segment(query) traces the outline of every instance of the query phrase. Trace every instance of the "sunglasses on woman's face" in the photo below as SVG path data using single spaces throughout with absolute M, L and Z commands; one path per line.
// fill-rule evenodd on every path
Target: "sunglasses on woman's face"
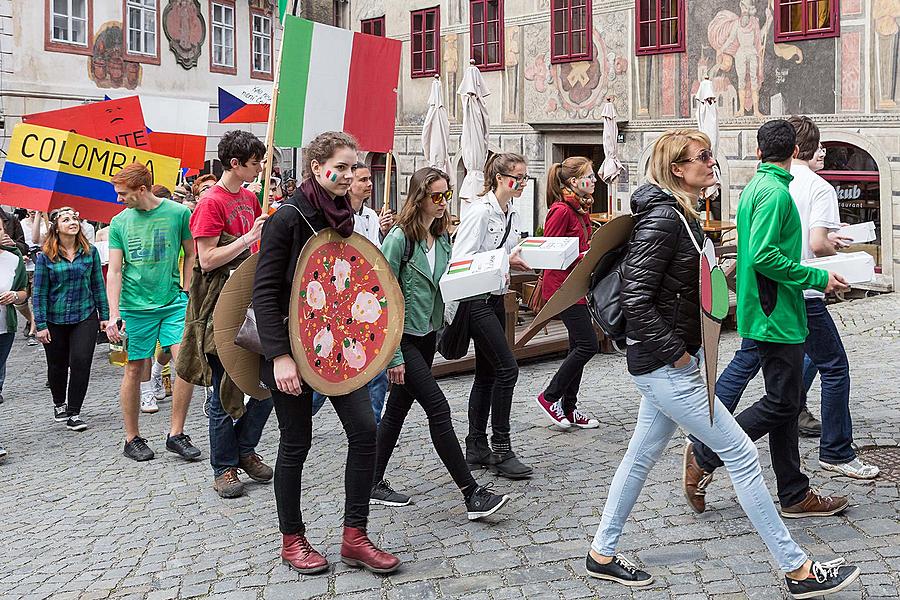
M 676 161 L 676 163 L 692 162 L 699 162 L 705 164 L 709 163 L 710 161 L 714 160 L 714 155 L 710 149 L 703 149 L 694 157 L 682 159 L 683 160 Z
M 444 192 L 431 192 L 430 195 L 431 200 L 435 205 L 439 205 L 443 202 L 450 202 L 453 196 L 453 190 L 448 190 Z

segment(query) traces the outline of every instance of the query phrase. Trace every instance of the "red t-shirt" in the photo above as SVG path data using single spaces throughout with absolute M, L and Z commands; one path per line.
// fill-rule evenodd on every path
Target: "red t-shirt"
M 242 187 L 235 195 L 220 185 L 215 185 L 207 191 L 193 213 L 190 220 L 190 228 L 193 238 L 218 237 L 224 232 L 237 237 L 241 236 L 250 231 L 255 220 L 261 213 L 261 208 L 256 195 Z

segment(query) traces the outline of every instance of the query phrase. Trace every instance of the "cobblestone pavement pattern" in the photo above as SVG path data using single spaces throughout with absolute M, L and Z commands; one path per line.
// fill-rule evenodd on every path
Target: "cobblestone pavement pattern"
M 373 507 L 369 528 L 377 543 L 403 558 L 400 572 L 387 578 L 349 569 L 339 562 L 345 439 L 333 410 L 327 405 L 315 420 L 313 446 L 304 474 L 304 512 L 310 539 L 333 563 L 327 576 L 298 576 L 277 561 L 280 543 L 271 484 L 249 484 L 246 497 L 225 502 L 213 492 L 201 391 L 196 392 L 187 431 L 204 451 L 204 461 L 188 465 L 163 448 L 170 404 L 164 401 L 158 414 L 141 416 L 141 428 L 158 457 L 149 463 L 136 464 L 122 456 L 118 390 L 119 370 L 105 363 L 105 345 L 97 348 L 94 374 L 83 414 L 91 429 L 76 434 L 53 422 L 41 348 L 26 346 L 19 335 L 12 354 L 0 418 L 0 438 L 11 454 L 0 468 L 0 598 L 145 598 L 149 600 L 211 597 L 233 600 L 343 598 L 508 600 L 516 598 L 767 599 L 784 597 L 780 573 L 739 507 L 724 470 L 709 492 L 709 511 L 696 517 L 684 502 L 679 486 L 682 437 L 674 439 L 650 477 L 627 526 L 620 551 L 654 573 L 657 582 L 648 589 L 633 591 L 584 576 L 584 556 L 596 528 L 612 475 L 624 452 L 636 419 L 638 396 L 620 357 L 598 356 L 587 366 L 579 407 L 602 422 L 596 431 L 558 432 L 548 428 L 532 400 L 553 374 L 559 360 L 522 365 L 513 408 L 513 447 L 536 471 L 531 481 L 511 482 L 477 470 L 475 478 L 513 496 L 509 506 L 487 523 L 468 523 L 461 497 L 432 448 L 423 411 L 413 408 L 387 474 L 394 488 L 414 496 L 415 505 L 400 509 Z M 900 485 L 883 481 L 860 483 L 830 476 L 818 468 L 815 440 L 803 439 L 800 450 L 813 483 L 826 493 L 852 495 L 852 507 L 840 518 L 790 520 L 792 534 L 814 557 L 826 560 L 842 554 L 863 568 L 860 582 L 833 598 L 897 598 L 900 594 Z M 898 444 L 900 437 L 900 293 L 837 305 L 832 309 L 848 351 L 853 379 L 853 412 L 857 445 Z M 464 437 L 469 375 L 440 381 L 453 407 L 457 436 Z M 258 451 L 274 465 L 278 429 L 273 413 Z M 723 336 L 720 367 L 725 366 L 739 340 L 733 330 Z M 775 488 L 766 443 L 758 443 L 770 492 Z M 761 376 L 745 394 L 745 404 L 760 394 Z M 809 404 L 818 413 L 818 382 Z

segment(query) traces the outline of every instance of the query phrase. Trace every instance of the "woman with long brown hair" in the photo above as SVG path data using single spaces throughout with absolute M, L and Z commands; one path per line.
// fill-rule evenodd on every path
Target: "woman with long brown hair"
M 409 185 L 409 194 L 394 226 L 382 243 L 382 251 L 400 283 L 405 303 L 405 322 L 401 344 L 389 365 L 388 376 L 393 385 L 378 432 L 374 483 L 370 503 L 405 507 L 410 501 L 409 497 L 392 490 L 383 477 L 405 419 L 414 401 L 418 401 L 426 414 L 433 444 L 442 461 L 462 493 L 470 520 L 480 519 L 496 512 L 508 501 L 508 497 L 491 493 L 488 488 L 477 484 L 466 463 L 451 421 L 450 407 L 431 371 L 436 345 L 436 332 L 443 323 L 444 305 L 438 284 L 449 263 L 451 249 L 447 233 L 450 221 L 447 206 L 452 197 L 449 176 L 438 169 L 426 167 L 413 173 Z
M 569 352 L 545 390 L 537 398 L 537 403 L 553 424 L 565 429 L 573 427 L 586 429 L 599 427 L 598 421 L 583 414 L 577 408 L 577 397 L 584 368 L 587 363 L 598 351 L 599 345 L 585 298 L 583 298 L 558 315 L 567 329 L 569 341 Z M 547 202 L 549 209 L 544 226 L 544 237 L 578 237 L 580 254 L 588 251 L 591 232 L 590 208 L 592 204 L 596 178 L 591 160 L 575 155 L 552 165 L 547 177 Z M 546 269 L 542 275 L 541 291 L 544 301 L 548 300 L 560 287 L 577 262 L 565 270 Z
M 35 262 L 33 303 L 36 327 L 36 337 L 44 346 L 47 359 L 49 383 L 54 404 L 54 419 L 58 422 L 65 422 L 68 429 L 82 432 L 87 426 L 80 415 L 89 382 L 95 346 L 99 331 L 109 318 L 109 310 L 98 250 L 88 242 L 82 231 L 78 213 L 70 207 L 63 207 L 50 212 L 48 233 Z

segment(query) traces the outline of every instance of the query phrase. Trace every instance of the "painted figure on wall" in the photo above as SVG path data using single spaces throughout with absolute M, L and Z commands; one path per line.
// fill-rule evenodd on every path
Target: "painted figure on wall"
M 515 121 L 520 118 L 520 65 L 520 26 L 506 28 L 504 78 L 504 88 L 505 108 L 504 115 L 505 119 Z
M 444 77 L 441 77 L 445 83 L 445 98 L 450 99 L 447 103 L 448 119 L 452 122 L 460 122 L 460 117 L 458 108 L 459 104 L 459 100 L 456 92 L 458 88 L 459 59 L 458 40 L 458 34 L 449 34 L 444 37 L 443 59 L 444 67 Z
M 169 41 L 169 48 L 175 56 L 177 62 L 185 69 L 196 68 L 206 36 L 206 23 L 202 14 L 199 0 L 170 0 L 162 14 L 162 26 L 164 33 Z
M 876 35 L 876 51 L 878 63 L 878 108 L 897 108 L 900 101 L 900 0 L 873 0 L 873 16 Z
M 108 22 L 103 24 L 94 37 L 93 47 L 88 66 L 88 74 L 98 87 L 103 89 L 122 88 L 133 90 L 140 84 L 142 73 L 142 67 L 140 63 L 124 60 L 122 27 L 120 22 Z

